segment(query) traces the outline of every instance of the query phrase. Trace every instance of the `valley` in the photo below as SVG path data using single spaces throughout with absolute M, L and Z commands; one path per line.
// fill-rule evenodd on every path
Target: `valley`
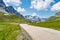
M 60 39 L 59 37 L 60 37 L 60 34 L 59 34 L 60 33 L 60 11 L 56 12 L 55 15 L 52 16 L 50 16 L 50 14 L 47 15 L 47 13 L 49 13 L 49 11 L 52 13 L 54 13 L 52 11 L 48 10 L 45 11 L 45 10 L 43 10 L 45 8 L 45 6 L 42 8 L 42 10 L 38 7 L 37 6 L 40 6 L 38 5 L 36 6 L 36 9 L 33 10 L 31 9 L 30 8 L 28 9 L 28 7 L 27 8 L 28 10 L 26 10 L 23 8 L 25 6 L 26 7 L 27 5 L 24 4 L 23 7 L 22 6 L 20 7 L 20 4 L 19 3 L 21 3 L 18 1 L 15 2 L 16 3 L 17 2 L 17 4 L 19 4 L 19 6 L 16 6 L 14 3 L 15 3 L 10 0 L 13 3 L 9 5 L 6 5 L 9 4 L 9 0 L 7 4 L 4 2 L 5 0 L 0 0 L 0 40 L 29 40 L 27 39 L 28 37 L 26 38 L 27 34 L 30 33 L 30 35 L 33 34 L 31 37 L 34 37 L 35 36 L 35 38 L 37 38 L 38 37 L 38 39 L 36 39 L 36 40 L 40 40 L 40 37 L 42 37 L 42 40 L 45 40 L 43 39 L 44 38 L 44 34 L 46 36 L 46 33 L 48 35 L 46 38 L 47 39 L 51 37 L 52 40 L 53 38 L 51 37 L 51 35 L 53 35 L 54 39 L 55 40 L 55 37 L 57 38 L 57 40 Z M 31 12 L 31 15 L 26 15 L 26 14 L 29 14 Z M 38 15 L 35 13 L 34 12 L 37 12 L 38 13 Z M 45 16 L 49 17 L 49 18 L 45 18 Z M 36 10 L 38 8 L 39 11 L 36 11 Z M 32 3 L 34 4 L 35 2 L 33 1 Z M 21 14 L 25 14 L 25 16 Z M 40 36 L 40 32 L 42 36 Z M 35 0 L 36 2 L 37 0 Z M 39 4 L 40 2 L 38 2 Z M 32 12 L 34 13 L 32 14 Z M 40 16 L 40 14 L 42 15 Z M 28 32 L 26 33 L 26 31 Z M 59 36 L 57 37 L 57 35 Z M 12 1 L 15 1 L 15 0 Z M 19 10 L 16 10 L 19 9 Z M 50 34 L 53 33 L 53 34 Z M 26 3 L 26 1 L 25 2 Z M 15 8 L 15 7 L 17 7 Z M 18 12 L 18 11 L 20 11 Z M 35 11 L 33 12 L 33 11 Z M 42 13 L 44 13 L 42 14 Z M 26 29 L 24 30 L 24 29 Z M 59 31 L 59 33 L 58 32 Z M 38 33 L 39 32 L 39 34 Z M 48 36 L 50 36 L 48 37 Z M 30 40 L 32 40 L 30 39 Z M 28 1 L 28 0 L 27 0 Z M 48 1 L 48 0 L 47 1 Z M 23 1 L 24 2 L 24 1 Z M 51 1 L 52 2 L 52 1 Z M 34 3 L 33 2 L 34 2 Z M 49 2 L 48 2 L 49 3 Z M 60 2 L 59 2 L 60 3 Z M 27 3 L 28 4 L 28 3 Z M 14 4 L 14 5 L 13 4 Z M 40 9 L 40 10 L 39 9 Z M 42 11 L 43 10 L 43 11 Z M 41 11 L 42 11 L 42 12 Z M 25 14 L 26 13 L 26 14 Z M 44 17 L 43 17 L 44 16 Z M 50 16 L 50 17 L 49 17 Z M 45 29 L 46 28 L 46 29 Z M 52 30 L 51 30 L 52 29 Z M 52 32 L 51 32 L 52 31 Z M 25 33 L 24 33 L 25 32 Z M 33 34 L 34 33 L 34 34 Z M 57 33 L 57 34 L 56 33 Z M 25 35 L 24 34 L 25 34 Z M 43 35 L 42 34 L 43 34 Z M 48 34 L 49 34 L 49 35 Z M 54 34 L 54 35 L 53 34 Z M 55 34 L 56 34 L 56 35 Z M 58 34 L 59 34 L 59 35 Z M 35 40 L 35 39 L 34 40 Z

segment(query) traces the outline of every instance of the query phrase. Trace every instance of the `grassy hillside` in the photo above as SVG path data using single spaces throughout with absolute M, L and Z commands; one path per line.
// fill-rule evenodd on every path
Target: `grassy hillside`
M 50 16 L 52 17 L 48 18 L 49 19 L 45 21 L 56 21 L 60 20 L 60 12 L 58 12 L 54 15 L 56 16 Z
M 60 30 L 60 20 L 56 21 L 48 22 L 44 22 L 36 23 L 31 23 L 31 25 L 43 27 L 50 28 L 58 30 Z
M 31 21 L 25 19 L 21 16 L 15 15 L 13 14 L 3 15 L 7 13 L 1 12 L 0 12 L 0 22 L 6 21 L 7 22 L 15 22 L 20 23 L 27 22 L 27 23 Z
M 21 22 L 25 23 L 26 21 L 26 23 L 30 21 L 23 18 L 23 17 L 12 14 L 7 15 L 3 15 L 6 14 L 4 12 L 0 12 L 0 40 L 16 40 L 16 37 L 19 35 L 23 35 L 20 27 L 18 23 L 23 23 Z M 24 39 L 24 35 L 23 38 L 21 39 Z
M 51 22 L 52 21 L 56 21 L 60 20 L 60 17 L 52 16 L 45 21 L 47 21 Z

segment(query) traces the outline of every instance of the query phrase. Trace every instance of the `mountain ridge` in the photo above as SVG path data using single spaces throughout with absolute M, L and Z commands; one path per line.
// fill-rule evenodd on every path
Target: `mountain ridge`
M 17 9 L 16 11 L 12 6 L 6 6 L 3 0 L 0 0 L 0 10 L 6 11 L 6 12 L 10 13 L 20 16 L 24 17 L 22 16 L 24 15 L 21 15 L 18 11 L 17 13 Z
M 26 14 L 25 19 L 28 19 L 32 22 L 41 22 L 41 21 L 40 17 L 36 16 L 37 15 L 33 16 L 31 15 L 27 15 Z

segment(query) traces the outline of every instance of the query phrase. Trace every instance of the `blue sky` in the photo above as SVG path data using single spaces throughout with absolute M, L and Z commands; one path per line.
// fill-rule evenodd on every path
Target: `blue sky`
M 31 14 L 35 15 L 39 15 L 41 17 L 46 17 L 47 18 L 51 16 L 54 16 L 56 12 L 60 11 L 60 0 L 4 0 L 4 1 L 7 7 L 8 6 L 12 6 L 19 12 L 23 15 L 27 15 L 30 14 L 33 15 Z

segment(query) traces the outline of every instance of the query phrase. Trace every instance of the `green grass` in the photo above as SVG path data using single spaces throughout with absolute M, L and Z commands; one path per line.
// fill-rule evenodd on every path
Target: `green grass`
M 20 27 L 19 24 L 13 24 L 15 23 L 28 22 L 30 21 L 25 19 L 21 16 L 19 16 L 12 14 L 8 15 L 4 15 L 5 13 L 4 12 L 0 12 L 0 40 L 16 40 L 16 37 L 21 34 L 23 35 Z M 22 39 L 25 40 L 25 38 Z
M 3 23 L 0 23 L 0 40 L 16 40 L 15 37 L 19 34 L 21 33 L 21 29 L 18 24 L 12 24 L 6 23 L 6 25 L 4 21 Z
M 50 28 L 58 30 L 60 30 L 60 20 L 57 21 L 47 22 L 46 22 L 34 23 L 29 24 L 32 25 L 41 27 Z

